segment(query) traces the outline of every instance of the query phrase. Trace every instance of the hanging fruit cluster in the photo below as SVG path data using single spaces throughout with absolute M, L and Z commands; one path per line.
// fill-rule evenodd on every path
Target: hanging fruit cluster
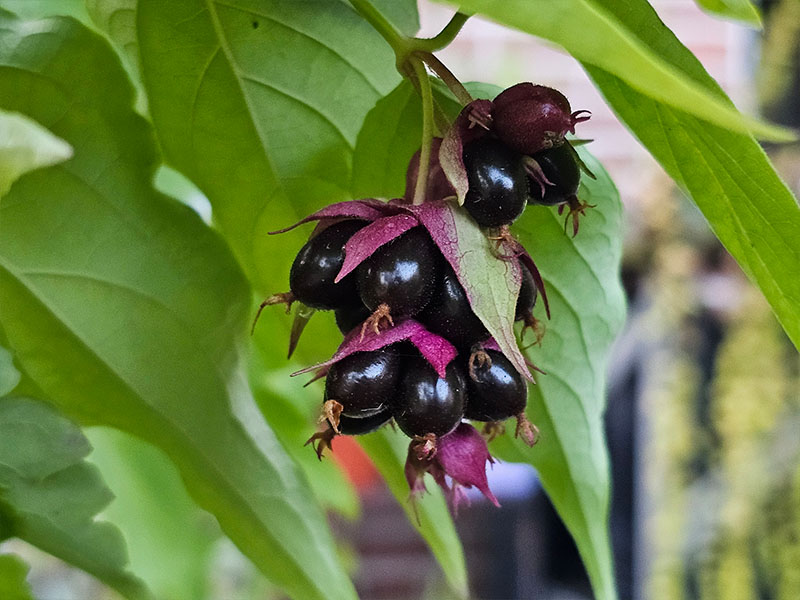
M 385 202 L 371 198 L 331 204 L 277 234 L 314 220 L 318 226 L 297 255 L 290 272 L 290 291 L 267 298 L 258 310 L 272 304 L 297 302 L 317 310 L 332 310 L 344 340 L 331 359 L 300 371 L 325 379 L 322 415 L 323 428 L 309 439 L 320 457 L 338 435 L 361 435 L 393 421 L 411 439 L 405 472 L 413 494 L 424 491 L 423 474 L 430 473 L 456 508 L 465 488 L 475 486 L 496 503 L 486 481 L 485 464 L 492 461 L 483 437 L 466 420 L 485 422 L 484 433 L 490 438 L 504 431 L 503 420 L 516 417 L 516 435 L 533 446 L 538 432 L 525 415 L 530 364 L 524 359 L 513 336 L 513 322 L 520 321 L 536 333 L 538 343 L 544 331 L 531 312 L 540 294 L 549 317 L 544 284 L 532 259 L 507 228 L 529 204 L 568 205 L 577 234 L 578 216 L 587 207 L 576 199 L 581 163 L 564 135 L 587 116 L 571 112 L 566 98 L 555 90 L 526 83 L 504 90 L 494 101 L 478 100 L 466 105 L 444 138 L 433 140 L 429 169 L 420 169 L 419 151 L 408 166 L 406 197 Z M 506 313 L 486 319 L 474 278 L 480 275 L 467 256 L 479 249 L 464 247 L 464 221 L 492 251 L 478 271 L 493 270 L 504 286 L 495 294 L 512 298 Z M 413 203 L 421 170 L 425 172 L 424 201 Z M 290 353 L 302 328 L 294 328 Z M 464 208 L 473 220 L 462 218 Z

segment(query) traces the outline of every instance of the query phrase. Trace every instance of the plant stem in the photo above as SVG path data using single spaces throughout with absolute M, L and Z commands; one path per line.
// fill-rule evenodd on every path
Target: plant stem
M 351 4 L 354 8 L 387 42 L 393 49 L 398 60 L 398 68 L 408 54 L 410 40 L 404 36 L 371 4 L 369 0 L 350 0 Z
M 460 81 L 455 76 L 440 60 L 430 53 L 420 53 L 419 56 L 442 80 L 462 105 L 466 105 L 473 101 L 472 97 Z
M 422 111 L 423 115 L 421 147 L 420 152 L 420 161 L 413 201 L 414 206 L 424 203 L 427 188 L 427 183 L 429 170 L 433 132 L 433 98 L 430 80 L 425 67 L 420 59 L 412 59 L 413 67 L 419 83 L 419 87 L 422 100 Z
M 414 40 L 414 49 L 418 51 L 431 53 L 442 49 L 450 44 L 460 31 L 470 16 L 457 11 L 453 16 L 446 26 L 434 38 L 418 38 Z

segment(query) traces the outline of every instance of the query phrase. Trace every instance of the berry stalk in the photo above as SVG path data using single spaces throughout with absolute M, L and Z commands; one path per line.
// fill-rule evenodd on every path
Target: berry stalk
M 430 164 L 431 148 L 433 136 L 433 98 L 430 80 L 425 67 L 421 60 L 415 58 L 412 62 L 417 79 L 422 100 L 422 111 L 423 115 L 421 149 L 420 154 L 420 165 L 413 200 L 414 206 L 424 203 Z

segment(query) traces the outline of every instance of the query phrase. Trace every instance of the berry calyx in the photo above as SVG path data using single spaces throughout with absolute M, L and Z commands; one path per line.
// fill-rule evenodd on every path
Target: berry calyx
M 444 379 L 440 377 L 427 361 L 420 357 L 413 357 L 408 360 L 392 410 L 396 423 L 405 434 L 411 437 L 423 437 L 429 434 L 440 436 L 447 434 L 459 423 L 464 413 L 466 385 L 460 368 L 455 361 L 448 365 Z
M 387 409 L 371 416 L 360 418 L 354 418 L 343 415 L 339 417 L 338 432 L 327 422 L 323 429 L 315 433 L 306 441 L 304 445 L 311 444 L 320 460 L 322 459 L 323 452 L 327 449 L 333 451 L 332 440 L 338 435 L 361 435 L 375 431 L 387 423 L 392 418 L 390 411 Z
M 522 156 L 498 140 L 486 136 L 469 144 L 463 154 L 469 186 L 464 203 L 465 208 L 481 227 L 497 227 L 509 224 L 521 215 L 525 207 L 527 194 L 527 177 L 522 160 Z
M 414 316 L 426 307 L 433 294 L 439 269 L 440 253 L 424 228 L 418 226 L 409 230 L 378 250 L 357 268 L 357 288 L 363 303 L 368 309 L 375 311 L 385 304 L 388 308 L 388 319 Z M 377 321 L 372 324 L 377 327 Z
M 484 421 L 501 421 L 523 412 L 527 402 L 527 387 L 525 381 L 513 365 L 502 353 L 495 350 L 485 350 L 491 360 L 482 364 L 476 363 L 471 370 L 470 376 L 467 380 L 467 405 L 465 411 L 465 417 L 473 420 Z
M 572 112 L 569 102 L 563 94 L 555 89 L 527 82 L 515 85 L 501 92 L 492 102 L 493 132 L 506 144 L 521 154 L 532 155 L 539 151 L 557 146 L 563 143 L 565 134 L 574 130 L 576 124 L 588 119 L 591 114 L 586 111 Z

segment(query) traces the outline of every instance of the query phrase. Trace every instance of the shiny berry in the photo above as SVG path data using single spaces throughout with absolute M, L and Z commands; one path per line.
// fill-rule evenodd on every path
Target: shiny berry
M 509 224 L 522 214 L 525 207 L 528 190 L 527 178 L 521 155 L 496 139 L 484 137 L 469 144 L 464 151 L 463 157 L 467 173 L 469 188 L 465 198 L 464 207 L 481 227 L 496 227 Z
M 363 323 L 370 315 L 371 311 L 361 303 L 360 298 L 355 296 L 353 304 L 341 307 L 335 310 L 334 314 L 336 325 L 343 334 L 347 334 L 352 330 Z
M 389 406 L 396 392 L 403 360 L 391 345 L 376 351 L 354 353 L 333 364 L 326 376 L 324 401 L 334 400 L 342 405 L 342 415 L 359 418 L 367 417 L 379 412 Z
M 527 401 L 527 387 L 525 381 L 509 360 L 500 352 L 493 350 L 485 350 L 492 362 L 490 367 L 488 361 L 481 365 L 475 365 L 472 372 L 474 376 L 466 377 L 467 389 L 467 404 L 465 412 L 466 418 L 481 421 L 500 421 L 519 414 L 524 411 Z
M 441 378 L 429 363 L 421 357 L 407 358 L 406 366 L 392 410 L 396 422 L 402 431 L 411 437 L 432 434 L 439 436 L 449 433 L 460 421 L 464 413 L 466 385 L 465 378 L 459 365 L 454 361 L 447 366 L 445 378 Z
M 532 157 L 539 165 L 543 174 L 552 185 L 546 183 L 542 186 L 539 182 L 529 179 L 529 203 L 553 206 L 567 201 L 576 197 L 580 181 L 580 168 L 574 156 L 574 151 L 567 141 L 559 146 L 539 152 Z M 542 197 L 542 187 L 545 191 Z
M 439 270 L 440 254 L 424 227 L 418 226 L 413 228 L 379 249 L 356 270 L 358 291 L 363 302 L 369 310 L 374 311 L 381 305 L 387 305 L 393 318 L 413 316 L 425 308 L 433 295 Z
M 387 408 L 376 413 L 370 416 L 358 418 L 341 415 L 339 420 L 338 427 L 341 434 L 346 435 L 362 435 L 376 430 L 385 424 L 392 418 L 391 411 Z
M 520 83 L 505 90 L 494 99 L 492 107 L 493 130 L 499 139 L 521 154 L 529 155 L 561 144 L 567 132 L 573 132 L 576 124 L 589 118 L 587 111 L 579 111 L 572 113 L 568 99 L 560 92 L 551 88 L 530 83 Z
M 521 261 L 519 262 L 522 277 L 520 289 L 516 305 L 515 314 L 515 321 L 525 320 L 531 313 L 537 299 L 538 293 L 534 278 L 527 266 Z
M 348 275 L 338 283 L 333 283 L 341 268 L 345 257 L 344 245 L 354 233 L 366 225 L 366 221 L 348 220 L 330 226 L 306 242 L 297 255 L 292 265 L 290 273 L 290 289 L 296 300 L 315 309 L 328 310 L 352 303 L 357 294 L 355 278 Z
M 485 341 L 491 336 L 481 321 L 474 313 L 464 290 L 449 263 L 443 270 L 433 297 L 423 313 L 418 317 L 419 321 L 425 325 L 428 330 L 445 338 L 458 348 L 467 349 L 477 342 Z

